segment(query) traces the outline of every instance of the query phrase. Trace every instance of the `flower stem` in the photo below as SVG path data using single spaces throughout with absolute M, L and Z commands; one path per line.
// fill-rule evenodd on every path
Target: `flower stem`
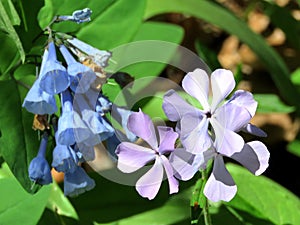
M 204 221 L 205 225 L 212 225 L 211 217 L 209 211 L 209 204 L 207 198 L 205 198 L 205 201 L 203 209 Z M 201 171 L 202 178 L 204 181 L 205 184 L 208 178 L 208 174 L 210 169 L 209 167 L 206 169 Z

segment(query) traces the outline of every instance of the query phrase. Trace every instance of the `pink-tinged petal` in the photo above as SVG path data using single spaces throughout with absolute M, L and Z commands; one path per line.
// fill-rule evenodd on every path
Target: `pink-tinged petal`
M 250 92 L 242 90 L 237 90 L 229 100 L 230 103 L 237 105 L 241 107 L 243 107 L 247 109 L 251 115 L 252 118 L 255 114 L 257 107 L 258 104 L 257 101 L 254 100 L 253 96 Z
M 214 112 L 218 105 L 231 93 L 235 86 L 235 82 L 234 77 L 231 71 L 230 70 L 220 69 L 216 69 L 211 75 L 211 84 L 213 96 L 211 107 L 211 111 Z
M 192 72 L 189 72 L 184 78 L 182 82 L 182 86 L 185 91 L 190 95 L 198 100 L 202 106 L 205 111 L 209 111 L 210 107 L 208 102 L 209 84 L 209 78 L 207 74 L 204 70 L 200 69 L 196 69 Z
M 247 133 L 249 133 L 255 135 L 259 137 L 267 137 L 267 134 L 262 130 L 254 125 L 253 125 L 249 123 L 249 125 L 248 123 L 245 127 L 244 126 L 241 130 Z
M 232 131 L 239 131 L 249 123 L 252 117 L 246 108 L 240 107 L 234 104 L 228 103 L 226 103 L 216 110 L 215 114 L 213 116 L 220 124 L 223 127 Z
M 158 147 L 157 139 L 153 123 L 148 115 L 144 114 L 140 108 L 139 112 L 134 112 L 128 117 L 128 121 L 127 126 L 130 131 L 147 142 L 154 150 Z
M 181 119 L 184 114 L 194 112 L 196 115 L 199 111 L 199 110 L 189 104 L 173 90 L 172 89 L 165 93 L 163 100 L 162 109 L 163 107 L 164 112 L 170 121 L 177 121 Z
M 144 174 L 137 182 L 136 185 L 136 189 L 139 194 L 143 197 L 147 198 L 150 200 L 154 199 L 158 192 L 160 188 L 163 178 L 163 173 L 164 171 L 162 162 L 160 157 L 156 155 L 156 159 L 154 164 L 151 169 Z
M 161 159 L 165 169 L 169 185 L 169 194 L 177 193 L 179 189 L 179 184 L 178 180 L 174 177 L 174 172 L 172 167 L 170 163 L 167 158 L 163 155 L 161 155 Z
M 204 165 L 204 159 L 203 154 L 199 154 L 196 156 L 188 152 L 184 149 L 183 148 L 180 148 L 176 149 L 171 153 L 169 157 L 169 161 L 174 169 L 175 171 L 174 176 L 179 179 L 185 181 L 190 180 L 197 172 L 201 166 L 203 163 Z
M 214 165 L 213 167 L 213 171 L 208 180 L 204 188 L 204 195 L 210 200 L 214 202 L 217 202 L 222 200 L 228 202 L 234 197 L 237 191 L 237 187 L 234 182 L 231 176 L 225 166 L 224 163 L 222 156 L 221 157 L 220 155 L 215 157 Z
M 199 117 L 195 117 L 192 115 L 188 114 L 184 116 L 180 122 L 181 126 L 181 134 L 180 132 L 181 137 L 180 138 L 183 145 L 189 153 L 198 154 L 202 153 L 212 146 L 212 142 L 210 135 L 209 137 L 208 130 L 208 126 L 209 122 L 207 118 L 203 116 L 201 120 Z
M 243 149 L 240 153 L 236 153 L 230 157 L 237 161 L 245 167 L 251 172 L 257 176 L 262 174 L 267 168 L 269 165 L 268 161 L 269 163 L 270 154 L 267 148 L 262 142 L 256 141 L 254 141 L 246 143 Z
M 217 151 L 217 152 L 229 157 L 235 153 L 241 151 L 244 145 L 244 141 L 242 137 L 236 133 L 230 130 L 226 129 L 223 128 L 216 120 L 212 118 L 211 121 L 212 126 L 215 134 L 215 147 Z
M 161 153 L 159 154 L 163 154 L 167 152 L 173 151 L 175 147 L 175 143 L 179 135 L 177 134 L 179 133 L 174 132 L 173 128 L 164 126 L 158 126 L 157 128 L 158 130 L 160 141 L 159 149 L 157 150 Z
M 154 150 L 147 148 L 128 142 L 122 142 L 117 148 L 115 152 L 117 154 L 118 158 L 118 163 L 117 165 L 118 169 L 125 173 L 130 173 L 135 171 L 146 165 L 149 162 L 155 159 L 156 154 Z

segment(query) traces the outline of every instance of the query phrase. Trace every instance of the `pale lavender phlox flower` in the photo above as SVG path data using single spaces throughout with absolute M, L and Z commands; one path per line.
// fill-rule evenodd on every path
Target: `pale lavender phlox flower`
M 44 91 L 51 95 L 57 94 L 63 91 L 68 88 L 70 81 L 66 70 L 57 59 L 55 47 L 55 45 L 53 41 L 51 41 L 48 45 L 48 56 L 44 66 L 42 64 L 43 69 L 41 71 L 39 76 L 40 82 L 40 88 Z
M 59 48 L 67 63 L 68 67 L 67 66 L 67 71 L 69 75 L 70 81 L 70 87 L 73 92 L 78 93 L 84 93 L 90 88 L 91 84 L 95 81 L 96 77 L 96 75 L 94 71 L 90 68 L 76 61 L 69 51 L 68 50 L 64 45 L 60 45 L 60 47 Z
M 150 162 L 154 160 L 154 165 L 136 182 L 136 189 L 140 195 L 151 200 L 157 195 L 163 179 L 164 172 L 165 172 L 169 183 L 169 192 L 170 194 L 178 192 L 178 182 L 175 178 L 173 169 L 168 159 L 164 154 L 168 154 L 173 152 L 175 148 L 175 142 L 179 135 L 171 129 L 173 128 L 163 126 L 157 127 L 159 138 L 159 142 L 158 142 L 154 126 L 150 118 L 140 110 L 139 112 L 133 113 L 128 117 L 128 129 L 133 133 L 148 143 L 149 147 L 143 147 L 133 143 L 127 142 L 123 142 L 117 147 L 116 152 L 118 159 L 118 163 L 117 165 L 120 170 L 125 173 L 131 173 L 141 168 Z
M 94 188 L 95 187 L 95 183 L 93 179 L 90 178 L 82 167 L 78 166 L 77 166 L 74 172 L 72 174 L 71 172 L 65 173 L 64 178 L 64 193 L 66 196 L 75 197 L 81 194 Z
M 204 70 L 197 69 L 186 75 L 182 82 L 182 86 L 187 93 L 198 100 L 203 109 L 199 109 L 187 103 L 173 90 L 168 91 L 164 97 L 163 108 L 165 113 L 171 121 L 179 121 L 180 137 L 181 141 L 186 150 L 194 154 L 201 154 L 212 146 L 214 140 L 215 144 L 216 143 L 218 151 L 227 155 L 231 155 L 242 150 L 244 145 L 244 141 L 242 137 L 233 131 L 230 126 L 239 127 L 240 129 L 248 124 L 252 116 L 247 107 L 243 107 L 241 102 L 239 105 L 238 103 L 243 100 L 243 96 L 241 96 L 235 100 L 237 103 L 231 103 L 231 107 L 222 108 L 228 104 L 221 104 L 230 93 L 231 93 L 235 86 L 234 78 L 232 72 L 228 70 L 222 69 L 215 70 L 211 75 L 210 79 Z M 238 111 L 241 114 L 233 121 L 234 125 L 224 126 L 228 117 L 232 112 L 232 110 Z M 208 99 L 210 84 L 212 91 L 212 101 L 210 105 Z M 213 134 L 209 132 L 209 124 L 211 124 L 215 137 L 213 141 L 211 136 Z
M 40 87 L 40 81 L 39 79 L 34 82 L 32 86 L 28 92 L 25 98 L 22 106 L 26 108 L 29 112 L 36 114 L 42 115 L 47 114 L 52 114 L 56 112 L 57 111 L 57 107 L 54 95 L 50 95 L 42 90 Z M 47 61 L 48 57 L 48 50 L 46 49 L 44 53 L 42 62 L 41 71 L 44 69 L 46 61 Z
M 50 167 L 46 159 L 46 152 L 48 140 L 48 135 L 44 134 L 42 138 L 37 156 L 31 160 L 28 170 L 30 180 L 41 185 L 45 185 L 51 183 L 52 183 L 52 178 L 51 174 Z
M 210 200 L 214 202 L 222 201 L 230 201 L 235 195 L 237 191 L 237 187 L 235 184 L 233 179 L 226 168 L 223 159 L 223 155 L 217 152 L 217 150 L 212 150 L 214 159 L 214 163 L 212 172 L 205 186 L 204 191 L 205 196 Z M 241 152 L 237 152 L 230 157 L 235 160 L 248 169 L 252 173 L 257 176 L 262 174 L 267 168 L 270 155 L 268 150 L 266 146 L 262 142 L 258 141 L 252 141 L 245 144 Z
M 86 54 L 93 59 L 93 61 L 101 67 L 105 68 L 108 64 L 108 61 L 111 57 L 112 56 L 111 52 L 106 51 L 97 49 L 86 43 L 75 38 L 71 38 L 73 39 L 67 39 L 68 42 L 75 47 Z
M 62 145 L 72 145 L 76 143 L 74 142 L 81 142 L 89 138 L 89 130 L 88 128 L 76 111 L 73 110 L 72 96 L 69 90 L 67 89 L 61 93 L 62 114 L 58 121 L 57 142 Z

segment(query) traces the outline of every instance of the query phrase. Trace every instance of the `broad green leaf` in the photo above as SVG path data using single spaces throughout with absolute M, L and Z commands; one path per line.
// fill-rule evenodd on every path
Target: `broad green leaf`
M 276 53 L 274 49 L 269 46 L 261 36 L 251 31 L 247 24 L 238 18 L 231 12 L 221 6 L 216 4 L 212 1 L 207 1 L 187 0 L 183 1 L 179 0 L 166 0 L 162 1 L 158 0 L 148 0 L 147 3 L 146 12 L 144 16 L 146 19 L 159 14 L 173 12 L 188 14 L 204 20 L 217 26 L 223 29 L 229 33 L 235 35 L 252 49 L 260 59 L 270 73 L 282 96 L 291 104 L 297 106 L 297 109 L 300 109 L 300 103 L 299 101 L 300 97 L 298 92 L 289 79 L 290 75 L 288 69 L 280 56 Z
M 26 225 L 32 225 L 37 223 L 42 214 L 47 202 L 51 189 L 51 185 L 43 187 L 36 195 L 32 195 L 26 192 L 20 185 L 17 180 L 11 177 L 12 178 L 6 178 L 0 179 L 1 204 L 0 205 L 0 223 L 3 224 L 17 225 L 21 224 Z
M 15 30 L 11 21 L 2 3 L 2 1 L 0 1 L 0 29 L 1 29 L 7 32 L 8 36 L 12 39 L 18 51 L 20 58 L 24 63 L 25 60 L 25 53 L 21 42 L 18 35 Z
M 140 91 L 145 91 L 145 88 L 155 79 L 150 77 L 158 76 L 162 72 L 166 65 L 173 57 L 177 48 L 176 44 L 180 43 L 183 37 L 183 30 L 179 26 L 156 22 L 144 22 L 141 26 L 129 44 L 124 46 L 120 46 L 112 50 L 113 54 L 112 60 L 116 62 L 116 64 L 113 63 L 106 69 L 111 72 L 116 72 L 120 70 L 128 73 L 136 79 L 142 78 L 146 79 L 140 79 L 138 84 L 134 84 L 130 91 L 133 97 L 138 97 Z M 113 101 L 119 92 L 116 92 L 116 87 L 111 85 L 105 85 L 102 90 L 108 95 Z M 149 92 L 155 93 L 155 90 L 149 90 Z
M 254 98 L 258 103 L 258 105 L 257 112 L 262 113 L 288 113 L 293 112 L 295 111 L 295 107 L 286 105 L 281 101 L 277 95 L 273 94 L 254 94 Z
M 287 147 L 288 151 L 299 157 L 300 157 L 300 140 L 297 139 L 289 143 Z
M 51 186 L 52 186 L 50 194 L 47 205 L 47 209 L 48 208 L 60 216 L 64 216 L 69 217 L 76 219 L 78 219 L 78 216 L 74 208 L 66 196 L 64 196 L 64 194 L 60 188 L 57 183 L 54 182 Z
M 111 49 L 122 44 L 129 42 L 133 37 L 141 24 L 145 8 L 145 0 L 135 1 L 134 7 L 126 0 L 117 0 L 103 11 L 100 15 L 95 18 L 92 18 L 92 21 L 85 25 L 77 34 L 78 38 L 98 48 L 103 49 Z M 96 6 L 94 10 L 96 11 Z
M 263 176 L 257 177 L 253 175 L 248 171 L 240 166 L 232 164 L 227 164 L 227 168 L 233 177 L 234 180 L 238 187 L 238 191 L 236 197 L 230 202 L 226 204 L 234 208 L 244 211 L 257 217 L 265 219 L 270 221 L 276 224 L 300 224 L 300 202 L 299 198 L 289 191 L 283 187 L 271 180 Z
M 264 10 L 265 14 L 270 17 L 271 21 L 272 24 L 279 28 L 284 32 L 287 39 L 290 44 L 294 47 L 299 50 L 300 48 L 300 39 L 295 37 L 299 36 L 300 32 L 300 23 L 291 15 L 291 11 L 287 8 L 284 8 L 279 6 L 275 3 L 270 3 L 263 1 L 265 9 Z
M 31 183 L 28 177 L 28 166 L 32 158 L 36 157 L 39 145 L 37 132 L 33 131 L 32 127 L 33 115 L 21 107 L 22 102 L 21 102 L 28 90 L 19 85 L 13 80 L 8 80 L 6 81 L 0 81 L 0 87 L 1 91 L 0 100 L 1 104 L 0 117 L 0 127 L 2 135 L 0 139 L 0 148 L 1 154 L 18 180 L 27 191 L 31 191 Z M 34 79 L 34 77 L 30 80 Z

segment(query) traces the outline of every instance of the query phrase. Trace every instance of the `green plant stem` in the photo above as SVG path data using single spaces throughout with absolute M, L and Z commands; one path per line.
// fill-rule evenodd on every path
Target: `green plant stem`
M 212 222 L 211 217 L 209 211 L 209 204 L 207 199 L 205 199 L 205 203 L 203 209 L 204 221 L 205 225 L 212 225 Z M 205 182 L 205 184 L 208 178 L 208 172 L 209 168 L 208 168 L 205 170 L 201 171 L 202 178 Z

